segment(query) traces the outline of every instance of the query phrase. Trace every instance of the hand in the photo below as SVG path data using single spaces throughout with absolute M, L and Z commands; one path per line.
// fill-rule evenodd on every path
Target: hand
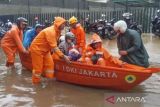
M 82 47 L 78 48 L 79 53 L 82 54 L 82 48 L 80 48 Z
M 88 57 L 92 56 L 92 52 L 87 52 L 86 55 Z
M 119 51 L 119 54 L 123 56 L 128 54 L 128 52 L 126 51 Z
M 26 54 L 29 54 L 29 51 L 26 50 L 22 53 Z
M 126 65 L 124 64 L 128 64 L 126 62 L 122 62 L 121 67 L 122 68 Z
M 64 59 L 66 63 L 70 64 L 71 62 L 68 56 L 64 55 L 63 59 Z

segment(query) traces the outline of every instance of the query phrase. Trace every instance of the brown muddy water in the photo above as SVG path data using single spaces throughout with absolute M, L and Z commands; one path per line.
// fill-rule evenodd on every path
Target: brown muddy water
M 44 81 L 42 84 L 38 85 L 32 85 L 31 80 L 31 72 L 26 70 L 21 66 L 20 62 L 17 56 L 17 60 L 15 64 L 16 68 L 16 69 L 10 72 L 7 72 L 5 65 L 5 58 L 4 54 L 0 48 L 0 107 L 160 107 L 160 73 L 154 74 L 147 80 L 142 83 L 129 92 L 127 92 L 128 94 L 133 93 L 141 95 L 142 94 L 145 98 L 149 99 L 147 101 L 143 102 L 134 102 L 126 104 L 124 103 L 113 104 L 113 105 L 106 104 L 106 94 L 109 93 L 119 93 L 115 91 L 104 89 L 99 89 L 79 86 L 51 80 L 49 81 Z M 152 35 L 144 35 L 143 37 L 143 41 L 148 52 L 150 56 L 150 60 L 151 66 L 158 67 L 160 67 L 160 38 L 151 36 Z M 104 39 L 103 43 L 104 45 L 113 55 L 118 56 L 118 54 L 116 44 L 116 40 L 109 41 Z M 89 41 L 90 36 L 88 36 L 86 41 Z M 121 93 L 119 94 L 124 95 L 126 94 L 126 93 Z

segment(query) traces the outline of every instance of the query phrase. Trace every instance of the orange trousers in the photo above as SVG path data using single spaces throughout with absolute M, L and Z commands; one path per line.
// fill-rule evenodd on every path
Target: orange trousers
M 14 65 L 15 57 L 17 50 L 18 49 L 14 47 L 10 47 L 1 45 L 2 48 L 5 54 L 7 59 L 6 64 L 7 67 Z
M 93 63 L 91 59 L 92 58 L 86 57 L 84 59 L 82 58 L 78 59 L 80 60 L 78 61 L 89 65 L 93 65 Z M 105 66 L 106 66 L 106 62 L 103 58 L 99 58 L 96 64 L 96 65 Z
M 32 62 L 33 67 L 32 76 L 32 81 L 33 83 L 37 83 L 41 82 L 41 76 L 43 75 L 48 78 L 54 78 L 54 65 L 52 57 L 50 53 L 51 52 L 46 53 L 36 52 L 31 52 Z

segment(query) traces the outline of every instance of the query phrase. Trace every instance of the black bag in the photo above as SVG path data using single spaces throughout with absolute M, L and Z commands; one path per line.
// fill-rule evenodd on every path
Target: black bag
M 101 54 L 94 54 L 91 58 L 93 64 L 97 64 L 98 59 L 103 57 L 102 56 Z

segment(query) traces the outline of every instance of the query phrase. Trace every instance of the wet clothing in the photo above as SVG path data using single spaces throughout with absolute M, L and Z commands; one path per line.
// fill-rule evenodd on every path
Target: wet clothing
M 71 61 L 77 61 L 81 56 L 81 55 L 77 49 L 73 48 L 74 49 L 70 49 L 68 55 Z
M 91 44 L 89 44 L 84 51 L 84 52 L 81 58 L 82 62 L 84 61 L 84 63 L 86 63 L 85 60 L 85 58 L 89 58 L 92 62 L 92 64 L 97 64 L 98 59 L 102 59 L 105 60 L 105 64 L 102 65 L 110 66 L 114 66 L 118 67 L 116 66 L 120 67 L 121 66 L 123 62 L 116 58 L 111 55 L 108 50 L 104 49 L 103 46 L 98 47 L 100 48 L 94 49 L 91 47 Z M 102 41 L 98 35 L 96 34 L 95 33 L 92 37 L 91 43 L 102 42 Z
M 54 22 L 54 26 L 52 26 L 48 27 L 40 32 L 35 38 L 31 44 L 30 48 L 32 60 L 33 69 L 32 78 L 32 82 L 34 83 L 38 83 L 40 82 L 40 78 L 42 74 L 46 74 L 44 75 L 49 78 L 53 78 L 54 76 L 54 65 L 53 60 L 51 54 L 51 49 L 54 53 L 52 54 L 55 55 L 55 53 L 57 57 L 63 57 L 64 55 L 59 49 L 57 45 L 57 42 L 59 39 L 61 32 L 59 29 L 60 26 L 66 22 L 66 20 L 60 17 L 56 17 Z
M 96 64 L 99 62 L 97 62 L 99 58 L 103 58 L 105 60 L 105 64 L 106 66 L 110 66 L 121 67 L 121 66 L 123 62 L 114 57 L 110 54 L 108 50 L 107 50 L 102 47 L 98 49 L 94 49 L 89 45 L 88 45 L 83 54 L 81 58 L 82 58 L 82 63 L 84 61 L 85 63 L 85 58 L 87 57 L 88 59 L 89 57 L 92 62 L 92 64 Z M 87 53 L 91 53 L 92 54 L 87 54 Z
M 23 45 L 27 50 L 31 44 L 31 43 L 36 36 L 37 35 L 36 30 L 37 29 L 33 28 L 25 32 L 23 41 Z
M 149 65 L 149 64 L 148 60 L 149 56 L 143 44 L 141 37 L 138 32 L 134 31 L 136 30 L 127 29 L 125 33 L 124 34 L 120 34 L 117 39 L 118 50 L 121 51 L 121 50 L 126 51 L 129 53 L 126 55 L 121 56 L 120 59 L 125 62 L 132 64 L 137 65 L 144 67 L 148 67 Z
M 58 47 L 59 47 L 59 48 L 65 55 L 69 56 L 71 61 L 77 61 L 81 56 L 77 49 L 73 48 L 75 47 L 74 43 L 70 43 L 70 44 L 65 41 L 64 41 L 60 43 Z M 75 53 L 75 51 L 76 51 L 76 52 Z
M 65 41 L 62 42 L 58 45 L 60 46 L 58 46 L 61 51 L 62 52 L 66 55 L 68 55 L 70 49 L 74 48 L 74 43 L 70 43 L 70 44 Z
M 76 28 L 75 29 L 73 28 L 72 27 L 71 32 L 75 35 L 76 41 L 76 45 L 80 52 L 81 51 L 85 49 L 86 42 L 85 33 L 85 32 L 83 28 L 80 24 L 77 24 Z
M 10 64 L 8 65 L 10 65 L 14 64 L 15 56 L 15 54 L 18 52 L 22 52 L 22 54 L 25 50 L 25 48 L 23 46 L 22 41 L 23 35 L 23 31 L 18 28 L 17 25 L 13 25 L 11 29 L 11 30 L 8 31 L 5 35 L 1 41 L 1 46 L 7 58 L 7 62 L 6 65 Z

